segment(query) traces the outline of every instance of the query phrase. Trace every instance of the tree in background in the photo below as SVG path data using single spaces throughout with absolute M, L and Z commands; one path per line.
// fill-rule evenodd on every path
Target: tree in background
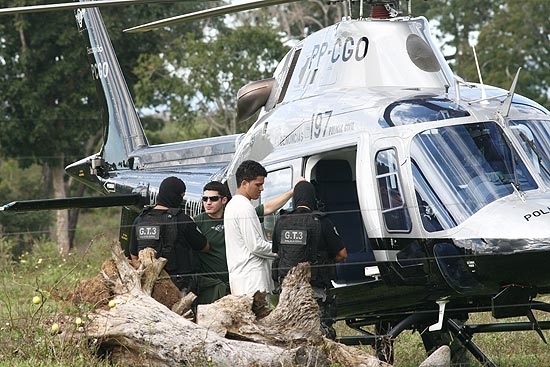
M 548 36 L 550 32 L 550 24 L 547 19 L 550 12 L 550 2 L 543 0 L 516 1 L 508 0 L 505 5 L 500 6 L 489 24 L 483 27 L 479 35 L 477 49 L 483 79 L 495 85 L 506 89 L 510 88 L 511 82 L 519 67 L 522 68 L 516 92 L 531 98 L 548 107 L 550 84 L 550 40 Z
M 270 77 L 279 60 L 288 49 L 283 45 L 276 30 L 268 25 L 244 25 L 234 28 L 221 26 L 216 29 L 209 29 L 206 35 L 185 34 L 171 40 L 164 53 L 156 55 L 149 54 L 140 56 L 140 65 L 134 70 L 141 77 L 136 87 L 138 105 L 145 107 L 159 106 L 169 108 L 169 118 L 180 126 L 183 132 L 176 137 L 180 140 L 207 136 L 215 136 L 242 132 L 247 129 L 249 122 L 239 125 L 236 121 L 236 95 L 239 88 L 251 81 Z
M 498 8 L 505 0 L 489 0 L 477 3 L 476 2 L 474 7 L 472 2 L 467 0 L 433 0 L 435 1 L 425 2 L 414 12 L 416 16 L 418 11 L 425 11 L 425 14 L 431 22 L 437 22 L 437 27 L 440 33 L 439 35 L 445 43 L 447 49 L 451 49 L 452 54 L 445 55 L 449 60 L 456 73 L 467 80 L 477 81 L 477 72 L 476 72 L 471 44 L 476 38 L 477 34 L 490 22 Z M 470 67 L 473 63 L 473 69 Z
M 20 260 L 21 255 L 25 252 L 32 250 L 34 239 L 47 237 L 49 233 L 49 227 L 52 215 L 47 212 L 26 212 L 13 215 L 0 215 L 0 265 L 5 261 L 10 262 Z M 11 159 L 0 159 L 0 198 L 18 197 L 30 194 L 39 195 L 44 191 L 42 183 L 44 176 L 40 166 L 34 165 L 24 169 L 20 168 L 15 160 Z
M 350 9 L 348 5 L 343 3 L 330 4 L 326 1 L 322 0 L 314 0 L 316 1 L 300 2 L 286 4 L 279 7 L 271 7 L 262 12 L 257 12 L 257 17 L 262 17 L 266 22 L 266 19 L 277 19 L 278 26 L 281 32 L 290 40 L 295 40 L 303 38 L 323 28 L 339 22 L 345 16 L 355 13 L 357 13 L 357 4 Z
M 550 10 L 550 2 L 543 0 L 518 1 L 514 0 L 489 0 L 473 4 L 470 0 L 435 0 L 421 4 L 428 9 L 427 18 L 437 21 L 439 29 L 447 44 L 455 50 L 453 55 L 447 55 L 451 60 L 451 64 L 457 74 L 468 81 L 478 82 L 479 78 L 475 63 L 472 47 L 474 44 L 476 51 L 484 83 L 509 89 L 517 69 L 522 66 L 522 70 L 516 91 L 543 104 L 548 104 L 548 92 L 550 80 L 550 70 L 548 58 L 550 51 L 549 29 L 547 15 Z
M 67 188 L 64 175 L 64 167 L 67 161 L 82 156 L 88 146 L 94 145 L 93 139 L 100 127 L 97 120 L 97 104 L 89 96 L 93 91 L 92 86 L 77 81 L 88 79 L 89 70 L 81 50 L 73 45 L 80 41 L 74 20 L 71 12 L 61 12 L 56 17 L 55 22 L 41 14 L 19 15 L 3 19 L 2 46 L 0 50 L 0 57 L 4 61 L 0 66 L 0 75 L 2 82 L 0 97 L 2 104 L 0 145 L 4 156 L 16 158 L 21 167 L 27 167 L 34 163 L 42 164 L 45 175 L 44 187 L 48 189 L 53 188 L 54 197 L 59 198 L 67 196 Z M 67 253 L 69 249 L 69 217 L 67 211 L 57 211 L 57 236 L 61 253 Z

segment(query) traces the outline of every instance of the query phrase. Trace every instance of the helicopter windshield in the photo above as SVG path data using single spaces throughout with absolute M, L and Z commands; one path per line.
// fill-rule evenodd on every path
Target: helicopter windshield
M 421 214 L 431 216 L 433 230 L 448 229 L 461 223 L 486 205 L 498 199 L 513 193 L 516 188 L 524 191 L 537 188 L 536 183 L 517 154 L 512 148 L 500 127 L 493 122 L 449 126 L 426 130 L 418 134 L 412 141 L 411 152 L 414 180 Z M 431 231 L 425 222 L 426 229 Z
M 543 120 L 534 119 L 530 120 L 511 120 L 510 125 L 511 129 L 518 138 L 524 150 L 531 159 L 532 163 L 546 182 L 550 185 L 550 120 Z

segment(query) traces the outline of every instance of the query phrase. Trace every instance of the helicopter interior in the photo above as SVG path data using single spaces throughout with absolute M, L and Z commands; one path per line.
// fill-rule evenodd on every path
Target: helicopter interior
M 314 178 L 311 180 L 315 187 L 319 202 L 322 210 L 328 213 L 330 218 L 335 225 L 347 249 L 348 255 L 347 259 L 336 265 L 337 281 L 353 282 L 366 280 L 364 269 L 367 264 L 375 261 L 374 256 L 368 245 L 367 235 L 363 225 L 357 191 L 357 185 L 352 173 L 350 163 L 344 159 L 322 159 L 315 164 L 312 174 Z

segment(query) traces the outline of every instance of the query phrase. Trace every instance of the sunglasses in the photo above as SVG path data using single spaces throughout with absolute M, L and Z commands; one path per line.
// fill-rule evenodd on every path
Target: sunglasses
M 217 202 L 220 198 L 220 196 L 203 196 L 202 199 L 203 202 L 207 202 L 209 200 L 212 202 Z

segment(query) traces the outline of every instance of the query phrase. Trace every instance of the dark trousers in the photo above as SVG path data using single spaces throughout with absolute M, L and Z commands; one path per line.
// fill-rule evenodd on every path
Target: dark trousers
M 326 288 L 316 287 L 318 286 L 312 286 L 314 297 L 317 302 L 319 306 L 319 313 L 321 325 L 321 328 L 325 336 L 326 337 L 333 340 L 336 338 L 336 332 L 332 325 L 334 324 L 336 315 L 336 303 L 334 297 L 327 295 Z

